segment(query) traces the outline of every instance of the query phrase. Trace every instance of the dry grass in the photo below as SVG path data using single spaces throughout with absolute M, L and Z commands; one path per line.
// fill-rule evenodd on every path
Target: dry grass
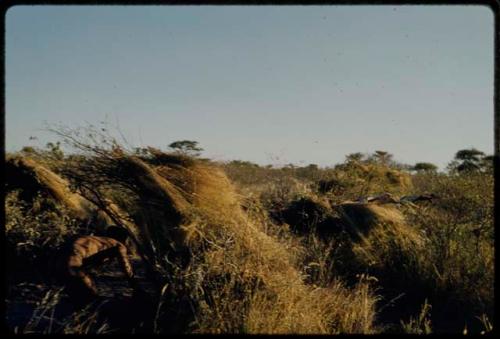
M 166 153 L 150 148 L 140 154 L 128 151 L 113 141 L 90 144 L 70 135 L 61 133 L 81 154 L 58 162 L 57 174 L 47 166 L 24 160 L 13 161 L 13 169 L 30 168 L 28 177 L 36 178 L 38 190 L 45 191 L 61 210 L 78 211 L 77 201 L 102 211 L 108 219 L 129 229 L 157 288 L 158 307 L 156 311 L 154 331 L 165 333 L 308 333 L 323 334 L 350 333 L 375 333 L 388 330 L 389 322 L 400 332 L 423 333 L 456 327 L 465 318 L 471 324 L 471 317 L 483 315 L 477 322 L 486 328 L 492 313 L 492 293 L 494 250 L 492 245 L 491 196 L 483 197 L 474 190 L 477 182 L 483 190 L 489 187 L 489 178 L 416 177 L 382 164 L 349 162 L 337 168 L 322 171 L 310 166 L 304 169 L 273 169 L 250 165 L 229 166 L 231 181 L 221 166 L 211 162 Z M 396 195 L 431 192 L 446 196 L 435 206 L 406 206 L 348 203 L 344 201 L 387 191 Z M 9 239 L 30 238 L 20 227 L 29 217 L 14 192 L 9 197 Z M 400 294 L 406 295 L 404 301 L 396 305 L 391 319 L 386 313 L 387 302 Z M 449 312 L 466 309 L 463 314 L 453 314 L 452 327 L 443 320 Z M 319 189 L 318 180 L 334 180 L 332 187 Z M 288 210 L 296 213 L 283 224 L 283 212 Z M 475 242 L 471 240 L 477 226 L 483 227 Z M 41 229 L 38 221 L 32 220 L 29 229 Z M 289 232 L 295 227 L 304 227 L 304 232 Z M 337 227 L 337 233 L 317 233 Z M 235 186 L 241 173 L 243 182 Z
M 341 286 L 320 292 L 315 287 L 307 286 L 301 273 L 293 264 L 297 261 L 284 245 L 264 232 L 265 226 L 256 219 L 250 218 L 242 208 L 241 198 L 222 170 L 210 163 L 183 159 L 151 149 L 147 155 L 138 157 L 116 148 L 109 151 L 102 149 L 89 155 L 90 162 L 68 169 L 69 177 L 86 185 L 94 183 L 94 193 L 103 195 L 110 188 L 128 191 L 129 201 L 122 201 L 120 208 L 132 212 L 141 250 L 154 260 L 149 262 L 150 266 L 170 284 L 171 288 L 163 315 L 166 322 L 173 318 L 173 300 L 182 301 L 187 305 L 185 327 L 178 330 L 193 332 L 306 333 L 371 332 L 375 300 L 366 286 L 359 286 L 352 291 Z M 357 303 L 368 306 L 364 309 L 348 308 L 348 316 L 344 305 Z
M 419 232 L 406 224 L 403 214 L 397 209 L 388 205 L 366 204 L 347 203 L 339 206 L 343 220 L 348 223 L 349 227 L 355 230 L 360 239 L 353 244 L 353 250 L 358 260 L 367 266 L 379 266 L 379 268 L 389 268 L 399 256 L 410 257 L 416 257 L 419 250 L 424 245 L 425 239 Z
M 267 195 L 265 202 L 266 209 L 271 216 L 295 206 L 297 201 L 310 201 L 312 208 L 306 209 L 300 224 L 310 230 L 318 229 L 314 222 L 321 221 L 315 214 L 336 216 L 335 222 L 348 230 L 354 231 L 347 237 L 341 233 L 322 240 L 313 234 L 305 234 L 288 240 L 286 224 L 278 231 L 271 230 L 290 243 L 299 241 L 307 250 L 300 255 L 309 282 L 324 286 L 335 277 L 340 277 L 351 284 L 358 274 L 368 273 L 377 279 L 378 292 L 384 296 L 377 309 L 384 310 L 379 318 L 383 325 L 383 331 L 413 331 L 408 327 L 401 327 L 401 321 L 406 324 L 418 318 L 421 306 L 426 299 L 432 306 L 432 332 L 461 332 L 466 322 L 469 332 L 477 332 L 486 327 L 478 319 L 481 314 L 492 315 L 494 265 L 493 226 L 493 182 L 491 174 L 485 173 L 454 175 L 430 173 L 419 173 L 413 176 L 380 164 L 358 163 L 351 161 L 331 169 L 324 169 L 319 177 L 316 169 L 314 174 L 323 180 L 318 187 L 309 186 L 319 193 L 319 197 L 310 192 L 294 195 Z M 435 192 L 440 198 L 430 203 L 403 205 L 347 204 L 343 201 L 388 191 L 396 196 Z M 246 192 L 259 192 L 262 185 L 259 180 L 254 191 L 247 179 L 243 184 Z M 332 212 L 316 201 L 327 199 L 333 204 Z M 402 174 L 398 180 L 391 178 L 388 170 Z M 232 177 L 239 183 L 238 172 L 232 169 Z M 278 182 L 274 176 L 272 182 Z M 262 168 L 262 172 L 270 171 Z
M 66 180 L 36 160 L 28 157 L 13 156 L 6 159 L 6 169 L 9 182 L 14 183 L 12 189 L 22 189 L 24 194 L 28 193 L 28 198 L 32 199 L 37 193 L 42 192 L 47 194 L 55 202 L 63 206 L 70 215 L 70 216 L 83 222 L 87 222 L 92 221 L 103 226 L 111 223 L 111 220 L 106 214 L 99 211 L 90 203 L 80 195 L 70 190 L 70 183 Z
M 99 305 L 89 305 L 82 309 L 73 312 L 62 318 L 57 316 L 58 310 L 61 306 L 61 302 L 63 298 L 63 288 L 55 288 L 47 291 L 37 303 L 33 310 L 30 318 L 24 326 L 14 328 L 12 333 L 19 334 L 76 334 L 80 335 L 85 334 L 104 334 L 112 332 L 107 323 L 99 318 Z

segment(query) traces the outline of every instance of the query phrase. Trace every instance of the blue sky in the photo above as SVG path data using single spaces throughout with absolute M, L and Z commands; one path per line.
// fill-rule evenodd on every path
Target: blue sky
M 204 155 L 219 160 L 243 159 L 263 164 L 332 165 L 342 161 L 347 153 L 385 150 L 394 154 L 395 159 L 407 163 L 427 161 L 443 167 L 459 149 L 475 147 L 487 153 L 493 153 L 493 13 L 489 8 L 477 6 L 124 6 L 15 6 L 6 13 L 6 151 L 15 151 L 26 145 L 41 146 L 57 138 L 43 130 L 44 123 L 76 126 L 103 121 L 119 126 L 129 142 L 137 146 L 151 145 L 164 148 L 172 141 L 185 139 L 196 140 L 205 150 Z

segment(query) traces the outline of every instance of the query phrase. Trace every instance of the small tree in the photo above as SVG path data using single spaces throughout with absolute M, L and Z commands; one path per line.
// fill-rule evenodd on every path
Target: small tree
M 185 140 L 181 140 L 183 141 L 177 141 L 173 142 L 168 146 L 171 148 L 175 150 L 175 151 L 184 155 L 199 156 L 203 150 L 203 148 L 199 147 L 197 141 Z
M 374 154 L 370 156 L 369 160 L 382 164 L 387 166 L 393 164 L 393 155 L 385 151 L 377 150 Z
M 435 165 L 431 163 L 425 162 L 418 162 L 420 163 L 416 163 L 411 169 L 418 172 L 433 172 L 437 171 L 438 167 Z
M 348 162 L 358 162 L 362 161 L 365 157 L 365 155 L 364 154 L 360 152 L 355 152 L 357 153 L 351 153 L 345 156 L 345 161 Z
M 456 171 L 461 172 L 467 172 L 476 171 L 481 169 L 481 163 L 483 158 L 485 154 L 482 152 L 474 148 L 469 149 L 459 150 L 455 155 L 454 161 L 450 164 L 449 168 Z

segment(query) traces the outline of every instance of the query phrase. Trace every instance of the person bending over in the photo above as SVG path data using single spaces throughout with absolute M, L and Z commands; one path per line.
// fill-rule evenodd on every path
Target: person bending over
M 107 227 L 106 236 L 81 236 L 75 239 L 68 244 L 67 251 L 64 259 L 65 265 L 65 271 L 68 281 L 69 294 L 80 299 L 86 299 L 98 297 L 98 293 L 94 282 L 88 272 L 91 268 L 95 268 L 106 262 L 114 259 L 118 260 L 121 269 L 126 276 L 129 283 L 135 291 L 138 287 L 134 275 L 132 267 L 128 258 L 127 248 L 125 244 L 129 235 L 126 229 L 113 225 Z

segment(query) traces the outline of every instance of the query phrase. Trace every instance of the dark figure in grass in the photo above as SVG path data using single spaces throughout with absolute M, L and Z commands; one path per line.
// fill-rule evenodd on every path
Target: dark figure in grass
M 121 269 L 125 275 L 130 285 L 136 290 L 138 286 L 128 257 L 127 248 L 125 244 L 128 237 L 128 231 L 121 227 L 112 225 L 107 227 L 106 236 L 81 236 L 71 241 L 64 250 L 63 264 L 64 275 L 66 276 L 68 293 L 74 298 L 81 301 L 86 301 L 94 299 L 99 296 L 94 282 L 89 274 L 89 270 L 100 266 L 107 261 L 115 259 L 118 260 Z

